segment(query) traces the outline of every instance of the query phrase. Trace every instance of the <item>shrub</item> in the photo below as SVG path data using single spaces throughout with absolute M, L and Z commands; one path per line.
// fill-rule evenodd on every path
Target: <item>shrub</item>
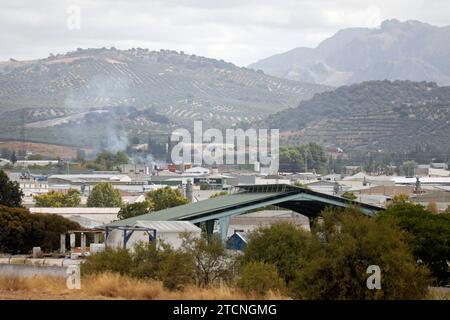
M 158 270 L 162 259 L 161 255 L 159 251 L 154 243 L 138 243 L 135 247 L 132 257 L 133 259 L 133 265 L 130 269 L 130 275 L 139 278 L 149 278 L 156 279 Z
M 81 270 L 83 274 L 96 274 L 108 271 L 114 273 L 118 273 L 122 275 L 130 274 L 130 270 L 133 265 L 133 261 L 132 257 L 130 253 L 127 249 L 120 248 L 116 249 L 106 248 L 104 251 L 89 255 L 81 266 Z
M 295 278 L 290 284 L 290 295 L 295 298 L 318 299 L 420 299 L 426 296 L 430 282 L 428 269 L 417 264 L 406 242 L 407 238 L 406 234 L 390 223 L 381 221 L 365 216 L 353 208 L 343 210 L 328 210 L 323 213 L 324 222 L 315 231 L 316 236 L 320 234 L 322 243 L 307 260 L 300 256 L 299 265 Z M 381 270 L 381 290 L 368 290 L 366 283 L 368 277 L 367 268 L 372 265 L 378 265 Z
M 104 271 L 135 277 L 133 278 L 160 280 L 167 289 L 174 290 L 182 289 L 185 285 L 194 282 L 192 256 L 187 253 L 180 250 L 174 250 L 166 245 L 163 250 L 157 249 L 153 243 L 141 243 L 136 246 L 134 252 L 121 248 L 115 250 L 108 248 L 105 251 L 93 254 L 87 257 L 85 262 L 82 266 L 82 270 L 83 274 L 96 274 L 106 272 Z
M 237 285 L 240 288 L 247 294 L 256 294 L 260 296 L 265 296 L 270 291 L 276 292 L 280 292 L 284 291 L 284 283 L 283 279 L 279 277 L 276 266 L 272 264 L 256 261 L 252 261 L 242 267 Z
M 194 275 L 197 285 L 204 287 L 221 280 L 224 281 L 229 281 L 232 274 L 232 265 L 234 261 L 226 256 L 226 249 L 223 243 L 219 237 L 215 235 L 207 239 L 205 236 L 195 240 L 189 233 L 184 236 L 182 248 L 192 257 L 194 264 Z
M 261 228 L 250 234 L 250 238 L 249 242 L 244 250 L 243 263 L 245 264 L 254 261 L 258 261 L 275 265 L 280 276 L 288 283 L 294 278 L 296 271 L 299 267 L 298 261 L 300 255 L 307 254 L 306 250 L 313 246 L 307 244 L 314 240 L 309 233 L 287 222 L 275 224 L 267 228 Z
M 345 198 L 351 200 L 356 200 L 357 198 L 357 197 L 353 192 L 347 191 L 342 194 L 342 198 Z
M 192 256 L 187 253 L 179 251 L 167 250 L 161 253 L 162 256 L 158 272 L 158 279 L 162 281 L 164 287 L 170 290 L 179 290 L 183 289 L 186 285 L 193 282 L 194 280 L 193 274 L 194 270 L 194 266 Z
M 412 251 L 416 258 L 421 260 L 428 265 L 431 271 L 437 285 L 444 285 L 449 283 L 450 279 L 450 270 L 447 262 L 450 261 L 450 213 L 433 214 L 419 205 L 405 202 L 391 205 L 383 212 L 379 216 L 378 220 L 386 220 L 392 224 L 398 224 L 399 227 L 409 233 L 412 237 L 408 243 Z
M 0 205 L 0 251 L 12 254 L 26 254 L 30 252 L 33 247 L 39 246 L 45 251 L 52 251 L 58 249 L 60 245 L 60 234 L 72 230 L 76 230 L 80 229 L 80 225 L 61 216 L 50 214 L 30 214 L 27 209 L 17 208 L 11 208 Z

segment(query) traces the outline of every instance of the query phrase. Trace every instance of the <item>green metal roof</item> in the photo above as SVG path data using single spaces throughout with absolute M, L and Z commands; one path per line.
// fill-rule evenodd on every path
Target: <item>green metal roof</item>
M 139 220 L 150 220 L 154 221 L 171 220 L 182 220 L 187 219 L 191 216 L 210 212 L 219 210 L 248 204 L 249 202 L 260 201 L 284 194 L 284 192 L 266 192 L 250 193 L 244 192 L 246 193 L 239 193 L 221 196 L 197 202 L 179 206 L 158 211 L 135 217 L 109 223 L 105 226 L 130 226 Z
M 356 205 L 361 208 L 363 213 L 372 216 L 383 208 L 317 192 L 310 190 L 289 185 L 277 184 L 272 185 L 255 185 L 239 186 L 241 192 L 217 197 L 210 199 L 167 209 L 119 221 L 112 222 L 105 227 L 126 226 L 133 226 L 137 220 L 157 221 L 178 220 L 188 220 L 194 223 L 197 222 L 213 220 L 219 218 L 241 214 L 249 210 L 263 207 L 269 205 L 275 205 L 289 209 L 310 216 L 314 216 L 318 214 L 327 206 L 347 207 L 349 205 Z

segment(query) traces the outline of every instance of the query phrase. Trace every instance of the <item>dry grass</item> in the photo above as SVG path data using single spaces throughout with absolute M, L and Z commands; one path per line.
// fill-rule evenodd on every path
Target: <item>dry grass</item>
M 438 287 L 431 287 L 428 294 L 427 299 L 432 300 L 450 300 L 450 288 Z
M 66 281 L 64 278 L 50 277 L 36 277 L 30 278 L 8 277 L 0 277 L 0 299 L 111 299 L 124 299 L 145 300 L 149 299 L 160 300 L 229 300 L 234 299 L 238 300 L 261 299 L 286 299 L 286 297 L 276 293 L 270 292 L 264 297 L 246 295 L 237 289 L 224 286 L 207 288 L 201 288 L 194 286 L 188 286 L 182 291 L 170 291 L 164 288 L 161 282 L 152 280 L 139 280 L 117 274 L 109 273 L 103 273 L 98 275 L 92 275 L 81 278 L 81 290 L 71 290 L 66 287 Z

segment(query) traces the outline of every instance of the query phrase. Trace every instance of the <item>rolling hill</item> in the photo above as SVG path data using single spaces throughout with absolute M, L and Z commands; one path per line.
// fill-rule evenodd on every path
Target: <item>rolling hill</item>
M 340 30 L 330 38 L 323 41 L 315 48 L 300 47 L 286 52 L 263 59 L 249 66 L 250 68 L 263 70 L 265 73 L 284 78 L 334 86 L 339 86 L 373 80 L 397 80 L 428 81 L 435 82 L 441 85 L 450 85 L 450 26 L 439 27 L 416 21 L 401 22 L 397 20 L 385 20 L 379 28 L 352 28 Z
M 267 118 L 262 125 L 272 128 L 279 128 L 285 141 L 291 144 L 299 144 L 311 141 L 350 149 L 395 150 L 410 150 L 419 144 L 431 145 L 441 150 L 450 150 L 450 87 L 442 87 L 430 82 L 392 81 L 374 81 L 340 87 L 334 91 L 321 93 L 309 100 L 300 103 L 298 107 L 285 110 Z
M 25 123 L 26 140 L 41 141 L 97 148 L 105 138 L 111 140 L 106 144 L 115 144 L 132 134 L 142 135 L 149 131 L 167 132 L 170 126 L 191 126 L 194 120 L 206 120 L 209 125 L 221 127 L 243 122 L 260 121 L 266 114 L 295 106 L 302 100 L 311 98 L 314 94 L 330 89 L 325 86 L 281 79 L 222 61 L 167 50 L 153 51 L 142 49 L 121 50 L 101 48 L 97 49 L 81 49 L 65 54 L 51 55 L 44 59 L 29 61 L 12 60 L 0 63 L 0 139 L 20 139 L 22 123 Z

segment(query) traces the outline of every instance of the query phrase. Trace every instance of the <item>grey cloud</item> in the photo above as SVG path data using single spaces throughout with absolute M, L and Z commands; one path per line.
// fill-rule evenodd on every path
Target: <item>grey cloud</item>
M 157 50 L 161 48 L 179 50 L 230 61 L 239 65 L 246 65 L 264 57 L 300 46 L 314 46 L 341 28 L 361 26 L 374 27 L 384 19 L 397 18 L 401 20 L 414 19 L 438 25 L 447 25 L 450 3 L 446 0 L 383 0 L 379 1 L 359 0 L 308 0 L 304 1 L 286 0 L 233 0 L 221 1 L 199 0 L 153 0 L 149 1 L 79 0 L 63 1 L 53 0 L 35 1 L 19 0 L 0 3 L 0 39 L 2 46 L 0 53 L 0 60 L 5 60 L 11 57 L 18 59 L 27 59 L 45 57 L 50 53 L 61 53 L 80 47 L 90 47 L 113 46 L 124 49 L 130 47 L 146 47 Z M 71 4 L 81 7 L 81 30 L 71 30 L 66 28 L 67 8 Z

